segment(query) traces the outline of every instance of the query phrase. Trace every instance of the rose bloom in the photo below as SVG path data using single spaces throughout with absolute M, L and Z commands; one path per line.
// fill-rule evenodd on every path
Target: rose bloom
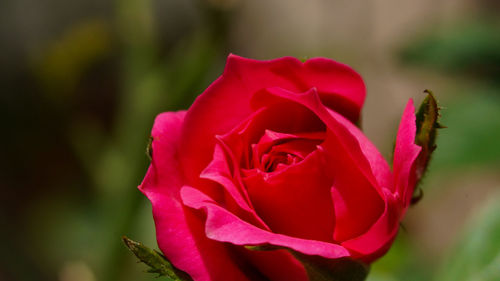
M 332 260 L 349 257 L 369 264 L 387 252 L 398 231 L 400 222 L 409 205 L 415 184 L 415 161 L 421 149 L 415 143 L 416 125 L 413 102 L 409 101 L 403 115 L 397 135 L 392 170 L 376 148 L 356 126 L 365 97 L 365 86 L 360 75 L 346 65 L 324 58 L 314 58 L 303 62 L 291 57 L 260 61 L 229 55 L 223 74 L 204 91 L 187 111 L 167 112 L 157 116 L 152 131 L 152 162 L 139 189 L 151 200 L 159 248 L 173 265 L 189 274 L 195 281 L 246 280 L 309 280 L 304 266 L 287 250 L 251 251 L 245 245 L 270 245 Z

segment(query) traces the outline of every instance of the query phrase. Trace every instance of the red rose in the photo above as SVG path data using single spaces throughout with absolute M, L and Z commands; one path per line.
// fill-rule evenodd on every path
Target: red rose
M 401 220 L 409 205 L 415 183 L 414 162 L 422 148 L 414 144 L 416 129 L 414 107 L 411 99 L 404 112 L 398 131 L 392 171 L 385 160 L 374 146 L 354 124 L 358 120 L 365 96 L 365 86 L 360 76 L 348 66 L 323 58 L 313 58 L 304 62 L 288 57 L 267 61 L 257 61 L 230 55 L 222 75 L 200 95 L 188 111 L 168 112 L 157 116 L 152 132 L 152 163 L 139 189 L 151 200 L 159 247 L 168 259 L 178 268 L 186 272 L 195 280 L 308 280 L 304 266 L 286 250 L 266 251 L 250 251 L 243 245 L 270 245 L 288 248 L 298 253 L 332 259 L 348 257 L 369 263 L 385 253 L 395 238 Z

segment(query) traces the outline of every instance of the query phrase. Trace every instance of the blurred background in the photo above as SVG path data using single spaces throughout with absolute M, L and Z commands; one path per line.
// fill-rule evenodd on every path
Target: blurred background
M 257 59 L 269 59 L 289 55 L 301 58 L 324 56 L 349 64 L 362 74 L 367 84 L 368 94 L 363 114 L 363 129 L 389 160 L 399 119 L 409 97 L 420 103 L 424 97 L 423 89 L 432 89 L 442 105 L 442 123 L 449 128 L 439 132 L 438 147 L 429 172 L 423 182 L 424 199 L 408 212 L 395 245 L 386 256 L 373 265 L 369 280 L 500 280 L 500 2 L 495 0 L 368 0 L 364 1 L 298 0 L 122 0 L 116 1 L 78 0 L 5 0 L 0 2 L 0 121 L 2 125 L 0 183 L 0 281 L 51 280 L 70 281 L 121 280 L 155 280 L 123 245 L 120 238 L 123 234 L 156 248 L 150 203 L 136 188 L 144 176 L 148 163 L 145 150 L 155 115 L 161 112 L 185 108 L 221 73 L 228 52 Z

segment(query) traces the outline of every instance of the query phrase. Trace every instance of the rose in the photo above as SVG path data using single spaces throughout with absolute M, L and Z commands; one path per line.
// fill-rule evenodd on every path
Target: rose
M 416 180 L 414 164 L 421 148 L 414 144 L 416 131 L 414 107 L 410 99 L 403 114 L 397 137 L 392 171 L 378 151 L 356 126 L 365 96 L 365 86 L 360 76 L 348 66 L 323 58 L 310 59 L 304 62 L 288 57 L 267 61 L 257 61 L 230 55 L 224 73 L 199 96 L 189 110 L 163 113 L 156 118 L 152 132 L 152 163 L 139 189 L 151 200 L 159 247 L 168 259 L 178 268 L 186 272 L 195 280 L 309 280 L 305 268 L 290 252 L 333 260 L 347 257 L 369 263 L 381 256 L 388 250 L 397 233 L 401 219 L 409 205 Z M 269 245 L 292 250 L 251 251 L 244 245 Z

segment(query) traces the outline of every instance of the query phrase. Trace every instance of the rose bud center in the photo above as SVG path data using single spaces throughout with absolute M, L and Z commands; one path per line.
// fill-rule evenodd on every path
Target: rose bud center
M 261 142 L 255 145 L 252 145 L 252 153 L 254 156 L 253 167 L 267 173 L 271 173 L 276 171 L 280 171 L 291 165 L 299 163 L 311 153 L 323 141 L 318 139 L 308 139 L 300 136 L 284 135 L 285 138 L 278 139 L 269 143 L 265 139 L 269 137 L 269 134 L 280 135 L 270 131 L 266 131 L 266 135 L 262 137 Z

